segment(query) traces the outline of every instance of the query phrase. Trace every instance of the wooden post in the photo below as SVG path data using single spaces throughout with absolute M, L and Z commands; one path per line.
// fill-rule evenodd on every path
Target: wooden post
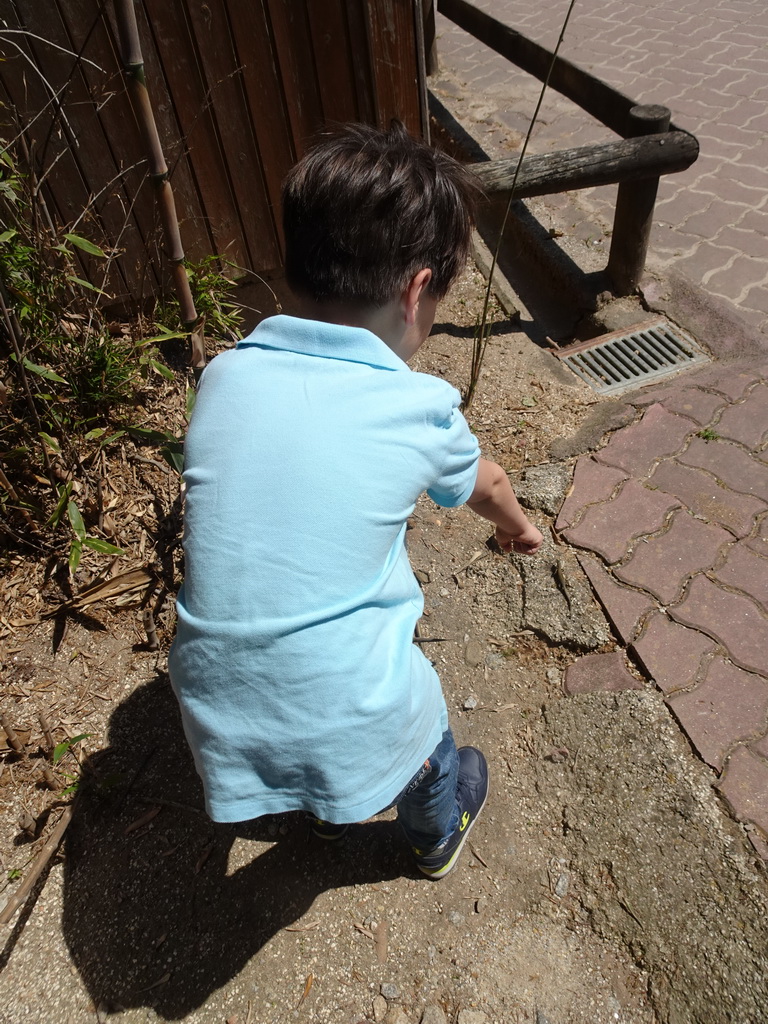
M 623 183 L 619 185 L 614 217 L 613 230 L 607 273 L 613 284 L 615 295 L 631 295 L 639 284 L 645 263 L 652 224 L 659 177 L 655 176 L 640 181 Z M 633 136 L 649 135 L 668 132 L 671 114 L 669 109 L 660 105 L 635 105 L 629 112 Z

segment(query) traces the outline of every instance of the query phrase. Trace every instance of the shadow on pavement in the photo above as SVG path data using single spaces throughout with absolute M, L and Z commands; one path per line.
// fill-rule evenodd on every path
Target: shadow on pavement
M 254 954 L 282 929 L 299 919 L 322 891 L 395 878 L 413 871 L 395 821 L 380 821 L 353 828 L 338 846 L 311 837 L 303 814 L 271 816 L 236 825 L 213 824 L 203 811 L 202 790 L 183 736 L 178 708 L 166 675 L 160 675 L 124 700 L 111 717 L 109 747 L 91 757 L 67 840 L 63 920 L 63 932 L 73 960 L 94 1003 L 105 1013 L 145 1005 L 167 1019 L 181 1019 L 237 974 Z M 236 839 L 273 844 L 256 848 L 254 860 L 228 871 L 229 853 Z M 160 808 L 151 821 L 140 822 L 155 808 Z M 240 842 L 237 859 L 244 859 Z

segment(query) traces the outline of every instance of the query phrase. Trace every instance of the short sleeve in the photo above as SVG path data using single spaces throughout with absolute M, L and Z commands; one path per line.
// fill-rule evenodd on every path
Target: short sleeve
M 473 492 L 477 478 L 480 455 L 479 445 L 458 407 L 460 397 L 453 388 L 453 404 L 446 418 L 436 424 L 433 434 L 434 444 L 434 465 L 439 475 L 427 489 L 428 496 L 437 504 L 443 507 L 456 507 L 466 502 Z

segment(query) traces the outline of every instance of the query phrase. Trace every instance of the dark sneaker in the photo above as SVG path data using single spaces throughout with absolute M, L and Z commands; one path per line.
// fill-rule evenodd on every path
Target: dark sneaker
M 430 854 L 425 854 L 415 850 L 417 865 L 420 871 L 429 878 L 436 880 L 445 876 L 455 865 L 465 842 L 473 826 L 484 806 L 489 792 L 489 782 L 487 762 L 481 751 L 473 747 L 463 747 L 458 749 L 459 765 L 457 791 L 457 801 L 459 809 L 459 822 L 457 828 L 445 843 Z
M 324 820 L 313 817 L 311 817 L 311 830 L 314 835 L 327 841 L 334 841 L 343 837 L 349 828 L 349 824 L 334 824 Z

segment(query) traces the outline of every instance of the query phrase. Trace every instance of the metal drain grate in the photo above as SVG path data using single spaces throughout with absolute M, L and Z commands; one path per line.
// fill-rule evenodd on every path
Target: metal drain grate
M 663 318 L 659 318 L 639 325 L 630 331 L 620 331 L 562 349 L 557 355 L 569 369 L 598 392 L 604 394 L 631 390 L 666 376 L 709 361 L 709 357 L 689 335 Z

